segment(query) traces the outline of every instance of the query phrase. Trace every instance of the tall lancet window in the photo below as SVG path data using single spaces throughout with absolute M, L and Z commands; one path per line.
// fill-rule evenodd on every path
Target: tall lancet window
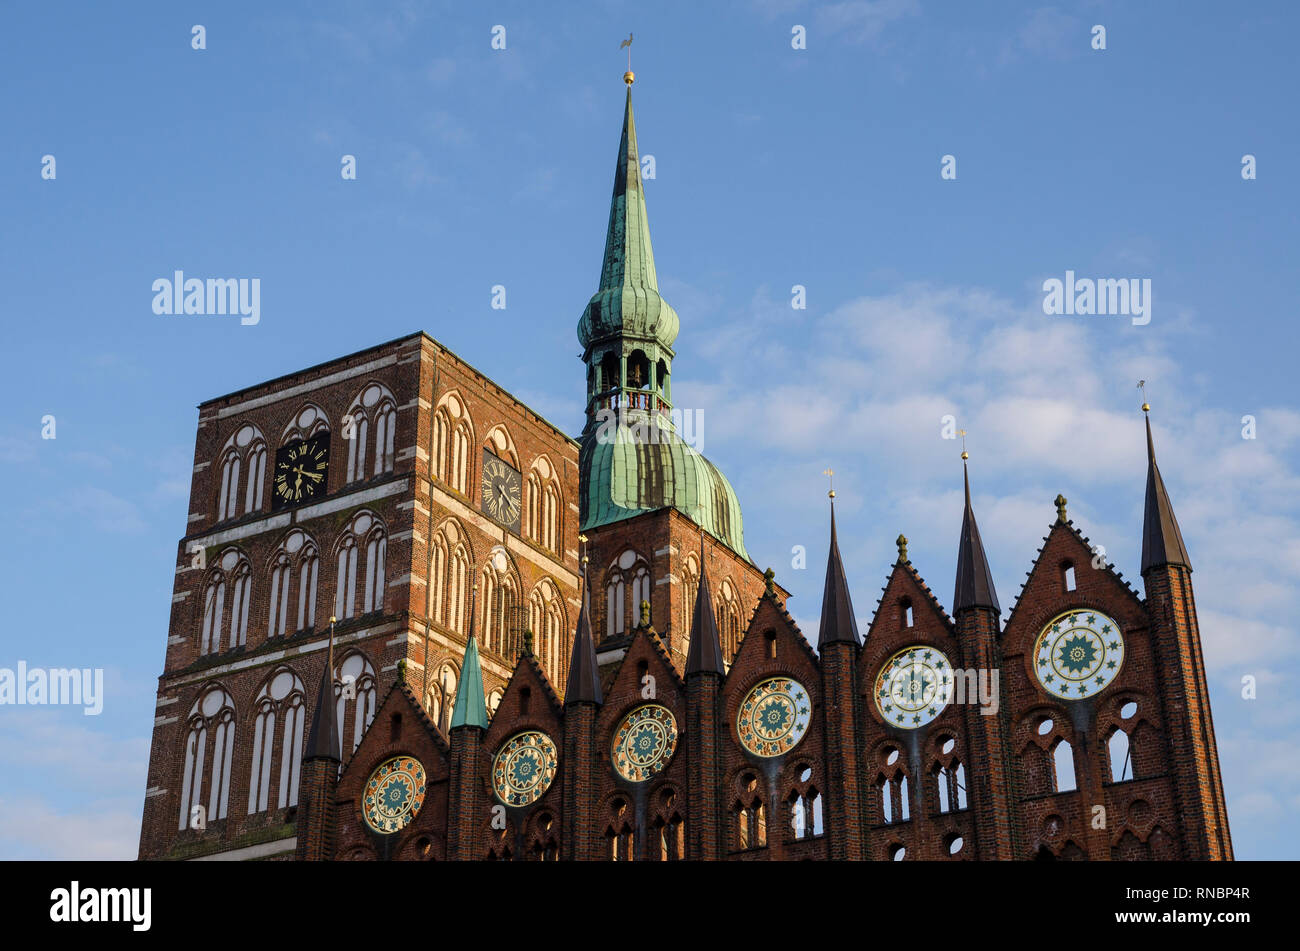
M 297 804 L 304 735 L 305 692 L 301 679 L 290 669 L 282 666 L 261 687 L 254 702 L 256 714 L 249 786 L 248 814 L 266 811 L 273 801 L 280 810 Z
M 233 699 L 221 685 L 212 685 L 206 689 L 194 703 L 188 716 L 181 781 L 179 829 L 195 828 L 202 831 L 208 823 L 226 818 L 230 791 L 230 773 L 235 737 L 235 715 Z

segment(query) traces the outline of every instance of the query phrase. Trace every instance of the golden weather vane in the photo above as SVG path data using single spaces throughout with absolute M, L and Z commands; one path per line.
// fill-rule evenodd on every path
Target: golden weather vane
M 1136 387 L 1142 391 L 1143 398 L 1142 411 L 1149 413 L 1150 409 L 1150 406 L 1146 399 L 1145 389 L 1146 381 L 1144 380 L 1139 380 Z
M 966 445 L 967 430 L 962 429 L 958 430 L 958 434 L 962 439 L 962 447 L 961 458 L 966 461 L 969 457 Z
M 834 469 L 829 468 L 823 471 L 823 475 L 828 476 L 828 487 L 829 485 L 828 497 L 833 499 L 837 496 L 833 488 L 833 481 Z
M 628 52 L 628 68 L 623 80 L 630 86 L 634 81 L 635 77 L 631 67 L 631 47 L 633 40 L 633 35 L 630 31 L 628 38 L 620 43 L 619 49 L 627 48 Z

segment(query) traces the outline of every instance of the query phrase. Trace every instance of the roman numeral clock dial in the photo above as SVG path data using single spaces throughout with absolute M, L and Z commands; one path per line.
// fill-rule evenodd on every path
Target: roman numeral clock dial
M 520 472 L 488 450 L 484 450 L 482 476 L 482 494 L 481 507 L 484 513 L 517 534 L 520 530 L 522 505 L 521 500 L 522 481 Z
M 327 475 L 329 459 L 329 435 L 320 435 L 288 444 L 277 451 L 273 480 L 273 512 L 324 497 L 327 490 Z

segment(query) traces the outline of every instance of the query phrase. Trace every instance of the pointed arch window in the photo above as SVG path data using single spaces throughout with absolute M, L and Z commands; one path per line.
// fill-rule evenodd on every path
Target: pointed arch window
M 1131 765 L 1131 756 L 1130 739 L 1128 734 L 1123 728 L 1116 728 L 1108 740 L 1107 749 L 1112 782 L 1122 782 L 1135 778 Z
M 535 648 L 539 661 L 556 682 L 563 682 L 565 662 L 562 640 L 563 623 L 561 609 L 561 600 L 558 589 L 550 579 L 543 579 L 534 589 L 529 601 L 529 628 L 535 635 Z
M 357 606 L 357 579 L 362 578 L 361 609 L 363 614 L 383 610 L 383 595 L 386 582 L 386 532 L 382 522 L 370 512 L 363 511 L 357 514 L 338 542 L 336 557 L 336 587 L 335 614 L 340 620 L 354 617 Z M 365 545 L 365 559 L 360 561 L 359 545 Z
M 338 664 L 333 675 L 336 701 L 336 716 L 339 727 L 340 759 L 345 760 L 357 747 L 374 718 L 376 700 L 377 682 L 374 669 L 369 660 L 360 652 L 352 651 Z
M 297 804 L 302 755 L 305 705 L 305 691 L 301 680 L 291 669 L 284 667 L 276 671 L 261 687 L 255 700 L 254 740 L 250 772 L 248 814 L 266 811 L 274 800 L 279 810 Z M 273 783 L 276 791 L 272 798 Z
M 230 773 L 235 737 L 235 713 L 233 700 L 227 691 L 218 684 L 206 689 L 192 705 L 187 722 L 181 782 L 179 830 L 195 827 L 201 831 L 207 823 L 226 819 L 230 785 Z
M 1053 764 L 1053 788 L 1055 792 L 1064 792 L 1076 790 L 1076 783 L 1072 747 L 1070 743 L 1064 739 L 1059 739 L 1052 748 Z
M 484 648 L 495 652 L 508 660 L 513 661 L 520 647 L 522 631 L 516 611 L 520 603 L 518 583 L 508 559 L 503 555 L 504 562 L 500 567 L 490 560 L 483 572 L 480 589 L 481 628 Z
M 228 438 L 222 449 L 217 504 L 217 522 L 262 510 L 267 458 L 267 443 L 259 428 L 251 424 L 245 424 Z
M 430 686 L 426 698 L 426 708 L 431 720 L 444 734 L 448 731 L 450 718 L 454 705 L 458 679 L 457 669 L 450 660 L 442 665 Z
M 271 561 L 268 624 L 268 637 L 277 637 L 314 626 L 314 612 L 318 558 L 314 541 L 301 530 L 295 529 L 284 538 Z
M 237 548 L 223 551 L 216 567 L 212 569 L 204 588 L 203 611 L 199 640 L 200 654 L 205 655 L 222 650 L 223 637 L 228 648 L 243 646 L 247 640 L 249 608 L 251 597 L 251 570 L 247 558 Z
M 396 413 L 394 396 L 386 386 L 378 383 L 370 383 L 356 396 L 345 417 L 345 434 L 348 438 L 348 458 L 346 476 L 348 482 L 361 480 L 370 475 L 377 476 L 394 470 L 394 458 Z

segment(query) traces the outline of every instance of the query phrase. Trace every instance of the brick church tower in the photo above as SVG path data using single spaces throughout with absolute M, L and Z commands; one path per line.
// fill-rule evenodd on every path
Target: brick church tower
M 457 860 L 1231 860 L 1232 849 L 1186 547 L 1156 461 L 1149 418 L 1141 598 L 1068 517 L 1064 496 L 1020 592 L 1005 617 L 975 514 L 963 451 L 964 504 L 951 609 L 945 608 L 911 560 L 902 534 L 877 608 L 860 628 L 832 504 L 824 588 L 815 647 L 786 610 L 786 593 L 746 555 L 739 502 L 725 477 L 693 447 L 686 414 L 674 411 L 670 381 L 679 317 L 657 292 L 629 87 L 599 285 L 578 323 L 587 375 L 586 426 L 575 441 L 422 333 L 201 404 L 188 530 L 178 546 L 172 617 L 158 699 L 139 855 L 148 859 Z

